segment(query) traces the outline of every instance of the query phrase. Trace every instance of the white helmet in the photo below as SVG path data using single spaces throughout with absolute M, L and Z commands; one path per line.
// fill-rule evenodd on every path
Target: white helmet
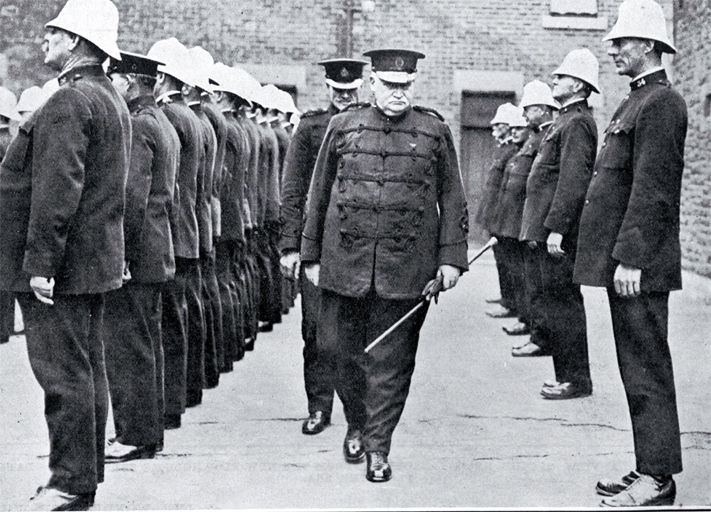
M 553 98 L 550 86 L 538 80 L 534 80 L 524 86 L 522 99 L 519 106 L 522 108 L 535 105 L 544 105 L 549 106 L 555 109 L 561 108 L 557 101 Z
M 17 104 L 15 107 L 15 111 L 19 114 L 25 112 L 33 112 L 39 108 L 46 100 L 47 96 L 44 90 L 37 86 L 33 86 L 23 91 Z
M 552 74 L 555 75 L 567 75 L 581 80 L 588 84 L 596 93 L 600 93 L 598 80 L 599 70 L 599 62 L 593 53 L 587 48 L 573 50 L 567 54 L 563 62 Z
M 289 114 L 300 113 L 294 102 L 292 95 L 286 91 L 282 90 L 278 90 L 278 95 L 280 99 L 280 105 L 279 110 L 285 114 Z
M 92 43 L 115 60 L 121 60 L 120 52 L 117 44 L 119 15 L 116 6 L 109 0 L 68 0 L 64 7 L 55 19 L 47 23 L 44 27 L 51 27 L 58 28 L 77 35 Z
M 208 51 L 197 45 L 196 47 L 190 48 L 187 53 L 188 57 L 188 61 L 192 64 L 189 66 L 190 70 L 195 76 L 193 80 L 196 86 L 205 91 L 211 93 L 215 90 L 208 79 L 214 65 L 214 59 Z
M 246 71 L 243 69 L 235 66 L 233 67 L 235 74 L 236 79 L 242 84 L 246 91 L 247 97 L 244 99 L 252 100 L 256 101 L 254 95 L 256 94 L 258 95 L 262 87 L 258 80 Z
M 528 120 L 523 116 L 523 107 L 513 107 L 515 108 L 508 113 L 508 121 L 509 127 L 514 128 L 524 128 L 528 126 Z
M 165 63 L 158 66 L 157 71 L 170 75 L 184 83 L 195 87 L 195 73 L 191 72 L 188 62 L 188 51 L 186 47 L 175 38 L 171 37 L 172 38 L 156 41 L 145 56 L 151 59 Z
M 208 77 L 218 84 L 213 86 L 213 91 L 220 91 L 230 93 L 238 96 L 252 106 L 252 102 L 249 98 L 251 91 L 250 87 L 236 69 L 228 66 L 223 63 L 215 63 Z
M 510 103 L 504 103 L 498 107 L 494 118 L 490 122 L 491 125 L 498 124 L 509 124 L 509 121 L 512 116 L 511 113 L 517 111 L 517 107 Z
M 17 114 L 14 109 L 17 103 L 16 95 L 4 87 L 0 86 L 0 116 L 5 117 L 11 119 L 18 120 L 19 118 Z
M 618 19 L 610 32 L 602 41 L 608 41 L 623 38 L 637 38 L 654 40 L 662 44 L 664 53 L 676 53 L 676 49 L 668 38 L 666 23 L 662 7 L 653 0 L 625 0 L 619 7 Z

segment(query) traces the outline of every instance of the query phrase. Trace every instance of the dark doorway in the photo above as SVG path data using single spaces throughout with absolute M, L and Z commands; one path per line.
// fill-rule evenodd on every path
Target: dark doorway
M 491 164 L 496 143 L 491 134 L 490 123 L 494 116 L 499 105 L 508 102 L 515 103 L 515 92 L 472 92 L 464 91 L 462 99 L 461 122 L 461 149 L 460 153 L 461 169 L 468 201 L 470 218 L 470 241 L 481 244 L 487 240 L 489 235 L 479 226 L 475 224 L 473 220 L 482 198 L 482 191 L 486 178 L 486 174 Z

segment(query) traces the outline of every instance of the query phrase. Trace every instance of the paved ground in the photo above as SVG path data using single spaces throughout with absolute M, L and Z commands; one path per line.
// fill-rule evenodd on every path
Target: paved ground
M 390 459 L 394 470 L 393 481 L 375 485 L 364 480 L 365 467 L 344 464 L 340 450 L 346 426 L 339 403 L 334 416 L 334 425 L 318 436 L 303 436 L 299 429 L 306 410 L 301 371 L 300 313 L 294 309 L 272 333 L 260 335 L 255 351 L 224 376 L 218 389 L 206 391 L 203 405 L 185 413 L 181 430 L 167 432 L 165 451 L 155 459 L 108 467 L 106 481 L 99 489 L 94 510 L 183 509 L 367 508 L 500 507 L 597 507 L 600 500 L 593 490 L 597 478 L 621 476 L 634 467 L 630 424 L 616 363 L 606 298 L 601 290 L 585 289 L 594 391 L 593 397 L 563 402 L 544 401 L 537 395 L 542 381 L 553 376 L 551 358 L 515 359 L 509 355 L 513 341 L 500 328 L 503 323 L 484 316 L 484 298 L 497 294 L 493 260 L 490 254 L 475 264 L 456 289 L 443 295 L 425 322 L 409 402 L 395 435 Z M 684 291 L 672 294 L 670 336 L 677 380 L 685 471 L 678 476 L 677 506 L 711 506 L 711 316 L 711 283 L 687 274 Z M 13 337 L 0 351 L 0 510 L 21 510 L 36 487 L 46 481 L 48 444 L 40 390 L 30 371 L 22 337 Z

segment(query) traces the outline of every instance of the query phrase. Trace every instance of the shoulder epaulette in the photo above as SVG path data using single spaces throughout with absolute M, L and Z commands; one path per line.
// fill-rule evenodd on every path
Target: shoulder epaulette
M 445 118 L 438 112 L 434 109 L 426 107 L 420 106 L 413 106 L 413 109 L 420 112 L 426 113 L 435 117 L 444 122 Z
M 348 106 L 341 111 L 341 113 L 344 112 L 359 109 L 371 107 L 371 104 L 368 102 L 358 102 L 360 103 L 355 103 Z
M 312 117 L 317 115 L 321 115 L 327 113 L 327 109 L 321 108 L 317 108 L 319 109 L 313 109 L 305 112 L 300 116 L 303 120 L 303 118 Z

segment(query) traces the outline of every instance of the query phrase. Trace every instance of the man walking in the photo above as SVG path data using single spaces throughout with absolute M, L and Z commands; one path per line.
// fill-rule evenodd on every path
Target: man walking
M 302 232 L 305 216 L 304 209 L 316 159 L 331 118 L 339 112 L 358 101 L 358 89 L 362 83 L 363 68 L 368 62 L 352 59 L 329 59 L 318 63 L 324 67 L 330 104 L 327 109 L 315 110 L 304 113 L 290 145 L 285 160 L 284 177 L 281 192 L 282 198 L 281 213 L 282 227 L 279 247 L 282 254 L 281 263 L 285 270 L 296 279 L 298 275 L 301 289 L 303 353 L 304 365 L 303 371 L 308 404 L 309 418 L 302 424 L 302 434 L 313 435 L 320 433 L 330 424 L 334 395 L 335 368 L 324 356 L 319 357 L 317 341 L 317 327 L 320 304 L 320 291 L 299 270 L 299 252 Z
M 426 316 L 427 306 L 423 307 L 367 355 L 363 351 L 369 343 L 423 299 L 436 293 L 439 282 L 443 291 L 455 286 L 461 273 L 467 270 L 468 213 L 451 132 L 436 112 L 412 105 L 417 61 L 425 56 L 416 51 L 387 49 L 367 52 L 372 60 L 371 86 L 376 105 L 349 110 L 332 118 L 316 163 L 310 194 L 310 204 L 301 247 L 306 276 L 322 290 L 318 340 L 336 357 L 339 378 L 338 391 L 343 398 L 348 426 L 344 447 L 347 462 L 358 462 L 366 451 L 367 461 L 366 478 L 373 482 L 389 481 L 393 473 L 388 461 L 392 435 L 403 411 L 414 368 L 420 329 Z
M 597 159 L 582 214 L 574 278 L 577 283 L 607 288 L 619 366 L 631 416 L 636 460 L 636 469 L 619 481 L 602 480 L 597 484 L 597 492 L 608 497 L 601 504 L 608 506 L 637 506 L 672 505 L 677 490 L 672 475 L 682 471 L 680 434 L 672 362 L 668 342 L 668 307 L 669 291 L 681 289 L 680 240 L 680 200 L 688 110 L 683 98 L 672 89 L 661 63 L 662 53 L 676 53 L 668 38 L 662 7 L 652 0 L 627 0 L 620 5 L 618 21 L 605 39 L 612 42 L 607 54 L 614 60 L 618 74 L 631 77 L 630 90 L 613 116 Z

